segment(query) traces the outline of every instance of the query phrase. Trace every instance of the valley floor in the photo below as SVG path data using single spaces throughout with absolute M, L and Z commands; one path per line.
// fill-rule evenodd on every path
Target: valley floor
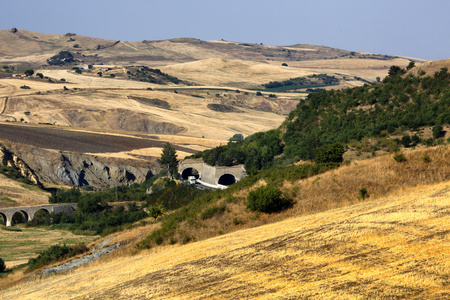
M 24 283 L 0 292 L 1 299 L 54 299 L 58 298 L 85 299 L 165 299 L 172 298 L 195 299 L 238 299 L 247 298 L 270 299 L 276 298 L 358 299 L 391 299 L 395 298 L 422 299 L 441 299 L 450 297 L 450 181 L 437 184 L 404 189 L 397 193 L 347 207 L 303 217 L 294 218 L 272 224 L 244 230 L 194 243 L 157 248 L 129 257 L 111 255 L 109 258 L 67 274 Z

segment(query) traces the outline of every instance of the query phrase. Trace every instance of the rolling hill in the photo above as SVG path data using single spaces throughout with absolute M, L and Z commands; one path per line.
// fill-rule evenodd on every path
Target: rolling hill
M 378 157 L 294 183 L 306 194 L 300 195 L 295 206 L 281 215 L 250 216 L 244 225 L 230 225 L 231 233 L 183 245 L 161 246 L 132 255 L 135 242 L 97 262 L 69 273 L 22 283 L 0 292 L 3 299 L 21 298 L 26 299 L 65 297 L 71 299 L 91 298 L 96 299 L 125 298 L 136 299 L 146 298 L 162 299 L 183 298 L 188 299 L 205 297 L 214 299 L 291 297 L 295 298 L 348 299 L 375 298 L 442 299 L 448 297 L 449 209 L 448 145 L 408 153 L 406 165 L 394 161 L 391 156 Z M 145 228 L 137 228 L 114 236 L 109 243 L 128 243 L 145 232 Z M 313 201 L 301 198 L 315 195 L 314 188 L 330 193 L 322 196 L 326 205 L 317 211 L 308 205 Z M 235 204 L 229 202 L 229 212 L 205 224 L 207 228 L 218 231 L 214 224 L 223 224 L 237 212 Z M 357 188 L 363 183 L 368 184 L 370 197 L 364 200 L 356 198 Z M 431 165 L 420 160 L 425 153 L 431 157 Z M 377 176 L 390 173 L 391 177 Z M 285 182 L 285 188 L 293 184 Z M 373 169 L 369 174 L 363 171 Z M 377 185 L 385 191 L 378 190 Z

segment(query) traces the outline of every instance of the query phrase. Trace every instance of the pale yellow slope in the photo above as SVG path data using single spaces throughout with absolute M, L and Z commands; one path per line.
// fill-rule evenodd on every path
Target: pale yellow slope
M 130 299 L 146 297 L 157 299 L 177 298 L 192 299 L 203 297 L 220 299 L 241 298 L 273 299 L 277 297 L 335 299 L 390 298 L 395 297 L 427 299 L 449 291 L 447 279 L 450 271 L 450 215 L 450 182 L 407 189 L 398 194 L 373 201 L 314 215 L 286 220 L 278 223 L 245 230 L 182 246 L 173 246 L 155 249 L 132 257 L 118 257 L 68 274 L 25 283 L 0 293 L 3 299 L 77 298 L 106 299 L 125 298 Z
M 192 81 L 198 84 L 203 85 L 233 86 L 235 87 L 252 86 L 259 87 L 263 84 L 271 81 L 282 80 L 286 80 L 290 78 L 306 76 L 314 73 L 314 70 L 304 70 L 296 68 L 289 68 L 281 66 L 281 62 L 277 65 L 261 62 L 224 59 L 207 59 L 203 60 L 161 67 L 161 71 L 171 74 L 176 74 L 176 76 L 184 80 Z

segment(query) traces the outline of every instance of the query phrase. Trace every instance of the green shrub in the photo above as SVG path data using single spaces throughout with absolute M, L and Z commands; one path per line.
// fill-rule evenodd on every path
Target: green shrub
M 427 163 L 431 162 L 431 159 L 430 158 L 427 154 L 421 157 L 421 158 L 423 162 Z
M 321 146 L 316 149 L 314 153 L 315 161 L 318 163 L 341 163 L 343 160 L 343 154 L 345 153 L 345 149 L 343 145 L 338 143 L 333 143 L 335 144 L 328 144 Z
M 6 266 L 5 263 L 1 257 L 0 260 L 0 273 L 4 272 L 6 270 Z
M 28 264 L 28 270 L 29 272 L 54 262 L 62 260 L 75 255 L 81 254 L 88 251 L 88 248 L 83 243 L 78 245 L 69 246 L 63 245 L 64 246 L 58 245 L 54 245 L 47 249 L 48 250 L 41 251 L 38 257 L 29 259 Z
M 359 195 L 362 200 L 365 200 L 366 197 L 368 197 L 367 190 L 365 187 L 362 187 L 359 191 Z
M 280 211 L 292 205 L 292 201 L 283 197 L 281 191 L 273 185 L 267 185 L 250 192 L 247 198 L 248 203 L 247 208 L 253 211 L 265 212 L 266 213 L 271 213 Z
M 405 162 L 406 160 L 406 159 L 403 153 L 399 153 L 394 155 L 394 160 L 397 162 Z
M 163 215 L 161 214 L 163 213 L 161 208 L 157 206 L 153 205 L 152 205 L 148 207 L 149 215 L 149 216 L 154 218 L 156 220 L 159 216 Z

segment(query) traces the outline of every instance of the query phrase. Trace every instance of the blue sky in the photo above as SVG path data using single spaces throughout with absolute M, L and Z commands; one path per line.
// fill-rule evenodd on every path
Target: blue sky
M 157 40 L 180 37 L 190 37 L 206 40 L 223 40 L 274 45 L 313 44 L 340 48 L 346 50 L 405 56 L 435 60 L 450 58 L 450 0 L 444 0 L 297 0 L 239 0 L 216 1 L 212 0 L 129 0 L 125 1 L 109 0 L 78 0 L 74 1 L 54 0 L 0 0 L 0 29 L 17 28 L 44 33 L 61 34 L 70 32 L 82 35 L 108 39 L 127 41 Z

